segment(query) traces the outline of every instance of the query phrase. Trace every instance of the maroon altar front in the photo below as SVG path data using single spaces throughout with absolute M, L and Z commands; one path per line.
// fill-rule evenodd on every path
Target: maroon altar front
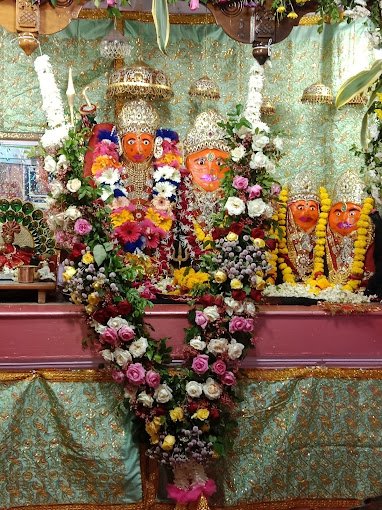
M 376 305 L 372 311 L 364 314 L 331 316 L 318 306 L 309 306 L 265 305 L 260 307 L 260 313 L 257 319 L 256 338 L 256 346 L 246 360 L 246 367 L 280 368 L 294 366 L 329 366 L 382 367 L 382 308 Z M 43 367 L 62 368 L 85 368 L 96 367 L 104 361 L 82 347 L 82 341 L 86 336 L 87 329 L 82 307 L 65 303 L 61 304 L 0 304 L 0 369 L 39 368 Z M 187 326 L 187 305 L 178 304 L 174 305 L 160 304 L 147 311 L 147 320 L 155 329 L 155 337 L 170 337 L 173 345 L 173 357 L 175 362 L 181 359 L 184 330 Z

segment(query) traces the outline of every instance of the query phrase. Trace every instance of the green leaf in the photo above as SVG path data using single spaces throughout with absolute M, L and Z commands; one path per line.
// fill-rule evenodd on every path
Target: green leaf
M 104 248 L 105 248 L 106 252 L 112 251 L 114 247 L 114 243 L 110 242 L 107 242 L 103 244 Z
M 166 54 L 166 48 L 168 44 L 170 31 L 170 26 L 168 6 L 167 0 L 152 0 L 152 14 L 156 31 L 157 41 L 158 46 L 160 50 L 163 54 Z
M 377 60 L 369 70 L 362 71 L 349 79 L 341 86 L 337 94 L 335 103 L 337 108 L 339 108 L 346 104 L 354 97 L 372 87 L 374 84 L 380 77 L 382 73 L 382 60 Z
M 94 259 L 98 266 L 101 266 L 107 256 L 107 253 L 103 245 L 99 244 L 98 244 L 94 246 L 93 253 Z

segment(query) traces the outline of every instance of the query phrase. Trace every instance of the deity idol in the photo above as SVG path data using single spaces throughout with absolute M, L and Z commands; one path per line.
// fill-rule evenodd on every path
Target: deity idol
M 188 133 L 184 142 L 185 161 L 187 172 L 180 187 L 178 205 L 178 228 L 181 246 L 189 254 L 191 261 L 195 262 L 207 247 L 214 221 L 214 215 L 219 211 L 219 203 L 222 197 L 221 183 L 228 168 L 226 162 L 229 156 L 229 149 L 224 140 L 224 130 L 217 124 L 224 120 L 215 110 L 209 110 L 198 115 L 193 126 Z
M 128 254 L 144 253 L 162 264 L 161 269 L 165 270 L 170 254 L 172 242 L 171 237 L 171 228 L 174 217 L 173 210 L 180 178 L 180 153 L 177 147 L 178 139 L 177 134 L 170 130 L 158 130 L 159 120 L 157 112 L 150 104 L 143 100 L 134 100 L 126 103 L 118 116 L 117 127 L 122 153 L 122 160 L 118 155 L 118 140 L 113 132 L 102 133 L 102 129 L 98 128 L 98 143 L 94 146 L 91 173 L 96 183 L 104 188 L 103 197 L 112 208 L 111 217 L 115 236 Z
M 364 184 L 358 174 L 352 171 L 347 171 L 339 177 L 333 191 L 332 204 L 329 214 L 326 241 L 326 258 L 328 267 L 329 281 L 333 284 L 345 284 L 349 286 L 349 290 L 355 290 L 361 282 L 361 280 L 367 281 L 374 272 L 373 253 L 373 247 L 374 228 L 369 216 L 373 206 L 373 200 L 364 193 Z
M 15 221 L 10 221 L 2 224 L 2 233 L 0 241 L 0 271 L 4 268 L 10 269 L 14 269 L 25 264 L 30 264 L 33 254 L 32 248 L 26 247 L 21 247 L 15 244 L 15 235 L 20 233 L 21 229 L 20 225 Z
M 279 261 L 281 270 L 285 276 L 283 271 L 285 263 L 293 272 L 287 274 L 295 281 L 306 281 L 312 273 L 313 269 L 313 252 L 316 241 L 316 228 L 320 212 L 320 200 L 318 192 L 318 187 L 314 180 L 305 173 L 297 174 L 288 189 L 283 189 L 280 195 L 281 203 L 279 213 L 280 224 L 284 226 L 283 230 L 286 234 L 280 242 L 279 250 L 280 254 Z M 284 276 L 284 281 L 288 280 Z

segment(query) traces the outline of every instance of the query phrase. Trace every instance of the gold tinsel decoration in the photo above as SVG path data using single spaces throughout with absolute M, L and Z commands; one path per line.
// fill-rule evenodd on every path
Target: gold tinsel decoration
M 366 97 L 362 94 L 357 94 L 359 95 L 354 96 L 351 100 L 346 103 L 349 105 L 365 105 L 367 101 Z
M 260 108 L 260 113 L 263 115 L 269 116 L 274 115 L 276 111 L 275 107 L 272 102 L 268 98 L 264 98 Z
M 333 104 L 333 95 L 329 87 L 321 83 L 314 83 L 305 89 L 301 98 L 301 102 L 305 103 L 320 104 Z
M 209 99 L 218 100 L 220 97 L 220 90 L 217 84 L 213 81 L 206 75 L 199 79 L 190 86 L 189 93 L 190 96 L 193 97 L 205 99 Z
M 167 100 L 171 98 L 173 94 L 172 86 L 166 75 L 160 70 L 154 69 L 142 62 L 138 62 L 130 66 L 111 72 L 108 83 L 107 92 L 108 98 L 115 97 L 129 99 L 136 99 L 140 98 L 148 100 L 153 100 L 158 99 L 163 100 Z

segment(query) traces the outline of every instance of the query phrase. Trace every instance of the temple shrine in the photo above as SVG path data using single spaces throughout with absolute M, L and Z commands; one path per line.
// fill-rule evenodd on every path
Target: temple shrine
M 107 0 L 103 3 L 68 0 L 0 0 L 0 372 L 0 510 L 293 510 L 382 509 L 382 115 L 381 4 L 373 0 L 236 1 Z

